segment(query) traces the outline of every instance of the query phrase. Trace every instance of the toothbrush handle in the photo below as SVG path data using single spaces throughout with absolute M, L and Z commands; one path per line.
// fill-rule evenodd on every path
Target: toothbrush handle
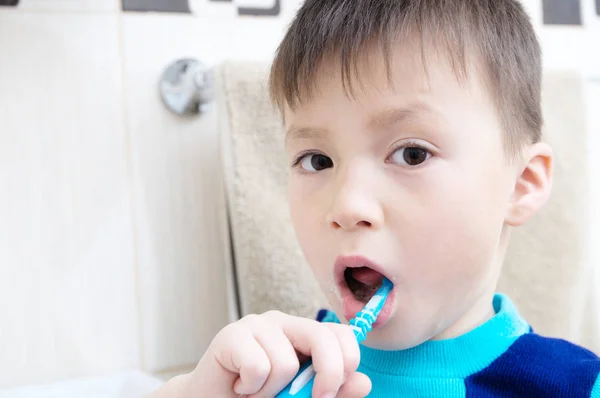
M 300 369 L 294 378 L 275 398 L 312 398 L 312 391 L 314 383 L 314 378 L 316 374 L 313 367 L 311 358 Z M 360 311 L 357 315 L 359 315 L 351 321 L 351 326 L 352 328 L 358 343 L 361 343 L 365 338 L 367 332 L 371 330 L 373 321 L 372 317 L 366 317 L 364 312 Z M 355 324 L 360 322 L 361 326 Z
M 316 374 L 313 367 L 311 358 L 299 370 L 294 378 L 275 398 L 312 398 L 312 391 L 314 383 L 314 378 Z M 364 333 L 361 333 L 359 328 L 354 327 L 354 332 L 358 342 L 360 343 L 364 338 Z
M 281 392 L 276 395 L 276 398 L 312 398 L 312 391 L 314 383 L 315 372 L 313 368 L 312 361 L 309 359 L 300 369 L 294 378 Z
M 394 285 L 386 278 L 384 278 L 382 285 L 379 289 L 362 310 L 357 313 L 355 317 L 350 321 L 350 325 L 359 344 L 366 339 L 366 335 L 372 330 L 373 324 L 383 307 L 390 291 Z M 310 360 L 302 366 L 294 378 L 275 398 L 312 398 L 312 391 L 314 383 L 314 378 L 316 374 L 313 368 L 312 360 Z M 340 323 L 338 319 L 337 323 Z

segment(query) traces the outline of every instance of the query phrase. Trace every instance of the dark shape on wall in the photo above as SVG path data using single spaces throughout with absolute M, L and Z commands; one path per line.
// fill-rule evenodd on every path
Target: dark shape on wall
M 189 13 L 191 13 L 188 0 L 122 0 L 122 7 L 124 11 L 135 11 L 158 12 Z
M 600 15 L 600 0 L 596 0 L 596 12 L 599 17 Z
M 544 24 L 549 25 L 582 25 L 581 4 L 581 0 L 543 0 L 543 16 Z
M 14 6 L 18 5 L 19 1 L 20 0 L 0 0 L 0 6 Z
M 191 13 L 188 0 L 122 0 L 122 7 L 124 11 L 166 12 L 183 13 Z M 272 8 L 240 7 L 237 10 L 239 16 L 278 16 L 281 11 L 281 0 L 275 0 L 275 3 Z M 227 3 L 232 3 L 234 0 L 208 0 L 212 2 Z M 14 0 L 0 0 L 0 2 L 5 1 L 16 1 Z
M 276 0 L 274 5 L 271 9 L 251 8 L 238 8 L 238 14 L 241 15 L 264 16 L 279 16 L 281 9 L 281 0 Z

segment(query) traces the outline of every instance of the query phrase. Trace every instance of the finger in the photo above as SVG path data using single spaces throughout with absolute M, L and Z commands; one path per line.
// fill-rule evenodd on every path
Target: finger
M 344 365 L 344 370 L 345 374 L 351 374 L 356 371 L 360 363 L 360 348 L 353 331 L 350 326 L 341 324 L 327 323 L 326 326 L 334 332 L 337 337 L 339 343 L 342 350 Z
M 247 327 L 241 325 L 237 325 L 226 333 L 222 333 L 222 337 L 224 341 L 228 341 L 228 344 L 224 345 L 227 349 L 215 352 L 215 358 L 223 368 L 235 374 L 239 374 L 233 385 L 234 392 L 239 395 L 248 395 L 253 394 L 260 390 L 268 378 L 271 368 L 269 357 Z
M 339 390 L 337 398 L 364 398 L 370 393 L 372 386 L 371 380 L 364 373 L 354 372 L 348 376 L 346 381 Z
M 296 351 L 289 340 L 280 327 L 275 326 L 271 327 L 263 322 L 253 333 L 256 339 L 268 356 L 271 366 L 271 371 L 265 383 L 257 394 L 249 398 L 268 397 L 272 397 L 285 388 L 285 387 L 294 377 L 300 368 L 299 361 Z
M 343 382 L 344 374 L 344 360 L 341 347 L 336 334 L 327 326 L 314 320 L 288 316 L 284 314 L 276 314 L 277 320 L 280 324 L 285 334 L 295 349 L 304 354 L 312 357 L 313 366 L 316 373 L 314 384 L 313 395 L 319 397 L 325 395 L 326 393 L 335 395 Z

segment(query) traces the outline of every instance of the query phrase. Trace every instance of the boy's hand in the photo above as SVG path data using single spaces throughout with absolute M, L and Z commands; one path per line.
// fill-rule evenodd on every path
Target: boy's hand
M 190 397 L 273 397 L 287 385 L 298 372 L 300 365 L 299 356 L 311 356 L 316 373 L 313 392 L 314 398 L 344 398 L 365 397 L 370 392 L 371 384 L 367 376 L 356 372 L 360 358 L 359 346 L 349 326 L 331 323 L 320 323 L 316 321 L 293 316 L 274 311 L 259 315 L 251 315 L 225 327 L 216 336 L 195 370 L 189 376 Z

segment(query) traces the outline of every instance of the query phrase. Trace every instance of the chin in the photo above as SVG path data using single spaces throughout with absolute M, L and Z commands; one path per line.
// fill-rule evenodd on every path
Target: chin
M 385 326 L 371 332 L 363 344 L 369 348 L 388 351 L 395 351 L 411 349 L 431 339 L 430 333 L 422 333 L 411 330 L 407 330 L 403 325 L 394 325 L 393 320 Z

